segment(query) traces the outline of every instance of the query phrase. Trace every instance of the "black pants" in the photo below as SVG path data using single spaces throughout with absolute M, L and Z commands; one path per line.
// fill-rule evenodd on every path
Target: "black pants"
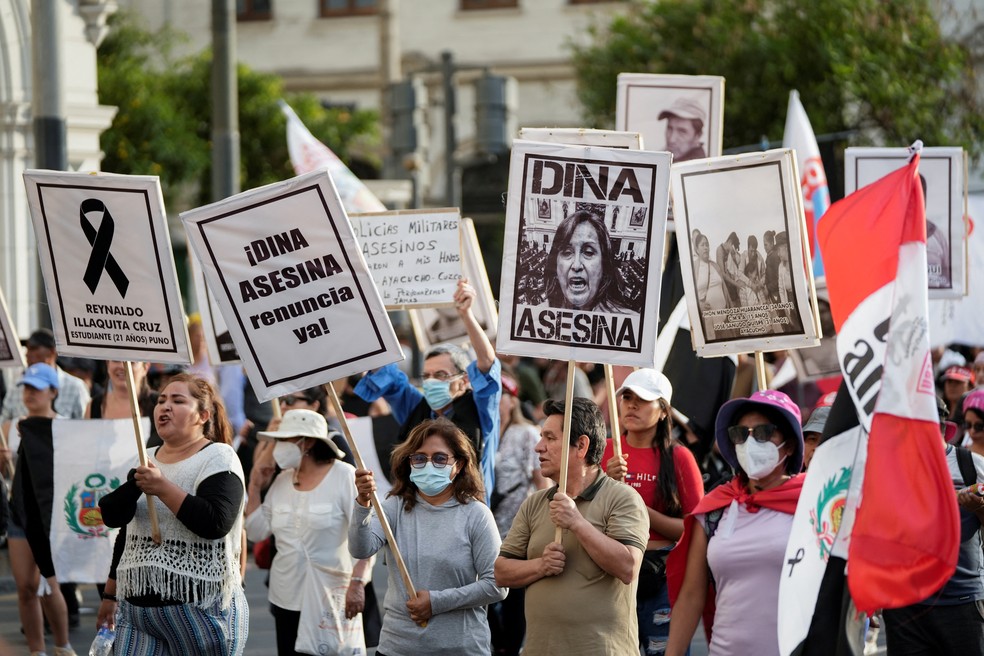
M 277 652 L 278 656 L 305 656 L 295 651 L 294 647 L 297 637 L 300 615 L 300 611 L 291 611 L 271 604 L 270 609 L 275 621 Z
M 525 588 L 510 588 L 507 596 L 503 601 L 490 605 L 488 611 L 488 618 L 491 635 L 492 649 L 494 656 L 518 656 L 524 642 L 526 625 L 525 616 Z
M 898 609 L 887 609 L 883 611 L 887 643 L 887 653 L 892 656 L 984 656 L 984 602 L 978 601 L 955 605 L 912 605 Z

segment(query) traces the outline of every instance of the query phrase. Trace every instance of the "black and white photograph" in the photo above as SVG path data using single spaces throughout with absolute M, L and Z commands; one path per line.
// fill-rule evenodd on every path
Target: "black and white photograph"
M 622 73 L 617 76 L 616 130 L 640 133 L 646 150 L 672 152 L 674 164 L 697 159 L 720 156 L 722 152 L 723 130 L 723 110 L 725 78 L 718 76 L 702 76 Z
M 26 367 L 25 359 L 19 345 L 17 334 L 9 313 L 2 290 L 0 290 L 0 368 L 9 367 Z
M 642 150 L 644 145 L 641 133 L 610 130 L 579 128 L 520 128 L 518 138 L 523 140 L 615 148 L 621 148 L 631 150 Z
M 660 272 L 665 232 L 670 156 L 665 153 L 519 141 L 513 147 L 510 171 L 497 349 L 512 354 L 638 366 L 653 366 Z M 539 205 L 546 199 L 551 205 L 551 222 L 538 219 Z M 634 218 L 640 211 L 643 221 Z
M 815 293 L 804 264 L 804 215 L 791 150 L 782 150 L 704 160 L 672 168 L 673 195 L 683 278 L 697 354 L 703 357 L 815 346 L 819 344 Z
M 934 299 L 959 298 L 967 294 L 967 249 L 964 222 L 965 207 L 964 150 L 957 147 L 924 147 L 920 154 L 919 174 L 922 185 L 926 212 L 926 242 L 929 291 L 929 297 Z M 872 183 L 906 164 L 910 155 L 907 148 L 848 148 L 845 152 L 845 195 Z
M 473 221 L 464 217 L 461 221 L 462 241 L 462 271 L 476 290 L 477 295 L 472 307 L 473 314 L 481 327 L 494 343 L 496 336 L 498 317 L 494 298 Z M 428 351 L 431 346 L 445 342 L 464 343 L 468 341 L 467 331 L 454 306 L 453 307 L 431 308 L 410 309 L 409 314 L 418 345 L 422 352 Z
M 822 335 L 819 346 L 799 349 L 791 349 L 789 353 L 797 372 L 797 378 L 802 382 L 814 381 L 841 375 L 841 370 L 836 348 L 836 330 L 830 307 L 829 298 L 825 282 L 819 278 L 816 283 L 817 304 Z

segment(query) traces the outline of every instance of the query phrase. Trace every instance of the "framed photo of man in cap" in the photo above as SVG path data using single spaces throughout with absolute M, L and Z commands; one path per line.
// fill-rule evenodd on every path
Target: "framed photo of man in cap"
M 618 75 L 617 90 L 616 129 L 641 133 L 646 150 L 667 151 L 672 152 L 674 163 L 718 156 L 722 154 L 724 78 L 719 76 L 698 76 L 622 73 Z

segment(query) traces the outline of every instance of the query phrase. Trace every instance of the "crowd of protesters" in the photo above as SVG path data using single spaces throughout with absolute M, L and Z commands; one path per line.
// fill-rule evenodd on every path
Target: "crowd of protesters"
M 803 478 L 827 423 L 835 395 L 822 385 L 790 383 L 778 390 L 761 390 L 739 369 L 732 399 L 718 410 L 707 445 L 675 413 L 672 400 L 681 394 L 662 373 L 649 369 L 616 371 L 619 435 L 612 435 L 603 368 L 588 364 L 578 365 L 573 406 L 565 409 L 566 362 L 499 356 L 470 312 L 475 290 L 463 281 L 455 298 L 471 345 L 441 344 L 424 355 L 421 372 L 393 364 L 335 385 L 345 416 L 378 419 L 377 451 L 384 472 L 357 469 L 338 417 L 321 386 L 279 398 L 282 420 L 257 400 L 239 366 L 210 366 L 201 337 L 192 343 L 196 361 L 190 368 L 134 364 L 139 413 L 152 418 L 147 467 L 135 467 L 126 482 L 100 501 L 104 523 L 122 528 L 96 620 L 117 629 L 116 654 L 241 653 L 248 636 L 242 584 L 247 541 L 256 566 L 268 568 L 270 611 L 275 618 L 278 654 L 315 653 L 305 590 L 313 580 L 345 591 L 325 606 L 355 627 L 335 650 L 377 648 L 376 654 L 685 654 L 702 622 L 712 654 L 777 654 L 777 599 L 782 560 Z M 21 421 L 131 417 L 123 364 L 58 357 L 52 332 L 41 329 L 26 339 L 28 367 L 5 392 L 0 419 L 6 446 L 0 454 L 6 475 L 16 467 Z M 980 533 L 984 510 L 980 496 L 959 492 L 962 539 L 957 572 L 938 594 L 919 604 L 882 613 L 890 653 L 984 654 L 984 569 Z M 942 438 L 956 492 L 984 480 L 984 349 L 953 346 L 933 351 Z M 6 534 L 26 644 L 32 655 L 45 654 L 44 623 L 51 627 L 54 654 L 73 655 L 66 629 L 78 623 L 78 594 L 70 584 L 56 585 L 50 554 L 35 553 L 24 532 L 32 523 L 14 485 Z M 387 533 L 369 502 L 376 491 L 417 595 L 410 598 Z M 376 600 L 371 575 L 375 555 L 383 554 L 390 575 L 385 599 Z M 155 548 L 147 521 L 147 499 L 156 497 L 166 548 Z M 563 445 L 570 448 L 565 490 L 559 489 Z M 783 366 L 782 353 L 770 355 L 769 375 Z M 189 549 L 203 555 L 193 568 L 186 562 Z M 563 434 L 565 410 L 571 414 L 571 432 Z

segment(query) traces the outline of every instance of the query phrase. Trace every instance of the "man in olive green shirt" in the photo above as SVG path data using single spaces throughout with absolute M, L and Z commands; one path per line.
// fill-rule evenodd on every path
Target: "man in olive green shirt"
M 635 600 L 638 574 L 648 537 L 649 523 L 645 505 L 635 490 L 608 477 L 599 465 L 605 446 L 605 422 L 596 405 L 587 399 L 575 398 L 572 407 L 570 447 L 566 493 L 560 493 L 557 486 L 536 492 L 524 501 L 500 550 L 495 566 L 496 583 L 505 587 L 528 587 L 525 598 L 527 629 L 524 656 L 561 656 L 596 655 L 635 656 L 638 652 L 638 636 Z M 560 477 L 564 404 L 550 399 L 544 403 L 545 420 L 536 449 L 540 459 L 542 475 L 557 482 Z M 562 544 L 554 541 L 555 528 L 563 528 Z

